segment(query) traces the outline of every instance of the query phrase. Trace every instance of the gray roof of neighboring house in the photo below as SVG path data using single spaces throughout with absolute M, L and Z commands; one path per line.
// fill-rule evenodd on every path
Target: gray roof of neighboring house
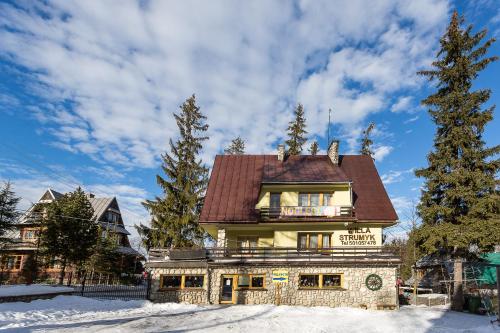
M 94 210 L 94 213 L 93 218 L 97 219 L 97 220 L 101 219 L 101 218 L 115 198 L 113 197 L 104 198 L 90 197 L 89 200 Z
M 126 255 L 132 255 L 136 256 L 141 257 L 143 258 L 144 256 L 134 249 L 130 247 L 120 246 L 119 246 L 116 251 L 119 253 Z
M 113 232 L 123 234 L 130 235 L 130 233 L 125 229 L 123 225 L 105 222 L 101 222 L 101 221 L 99 222 L 102 227 Z

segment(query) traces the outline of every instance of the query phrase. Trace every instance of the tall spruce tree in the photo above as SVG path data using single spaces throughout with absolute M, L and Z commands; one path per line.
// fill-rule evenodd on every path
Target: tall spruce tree
M 93 248 L 91 257 L 89 259 L 86 264 L 88 270 L 101 273 L 109 273 L 111 272 L 117 274 L 123 271 L 123 267 L 119 265 L 121 255 L 118 251 L 118 244 L 117 239 L 118 235 L 114 234 L 108 230 L 98 227 L 98 235 L 96 243 Z
M 373 142 L 370 137 L 371 133 L 376 125 L 373 122 L 368 125 L 368 126 L 363 132 L 363 136 L 361 142 L 360 154 L 365 155 L 367 155 L 373 158 L 374 153 L 371 147 L 373 143 Z
M 311 144 L 310 148 L 309 149 L 310 154 L 314 156 L 317 155 L 317 154 L 319 150 L 319 146 L 317 141 L 315 139 Z
M 59 279 L 59 284 L 63 284 L 66 268 L 70 265 L 80 270 L 91 255 L 98 238 L 98 223 L 93 218 L 94 211 L 89 200 L 81 188 L 78 188 L 73 192 L 68 193 L 46 206 L 46 211 L 43 221 L 40 246 L 43 255 L 48 258 L 55 258 L 59 261 L 61 268 Z
M 19 212 L 17 210 L 17 205 L 20 200 L 19 196 L 18 198 L 12 190 L 11 182 L 5 182 L 0 189 L 0 248 L 4 243 L 8 242 L 8 237 L 6 237 L 6 233 L 10 231 L 14 228 L 13 224 L 14 224 L 19 216 Z
M 238 137 L 232 140 L 231 143 L 224 151 L 226 155 L 241 155 L 245 153 L 245 143 L 243 139 L 239 136 Z
M 425 179 L 418 211 L 423 223 L 417 233 L 418 244 L 429 253 L 439 250 L 444 251 L 456 259 L 453 309 L 461 309 L 463 303 L 461 259 L 469 255 L 472 248 L 487 251 L 500 242 L 500 198 L 495 177 L 499 170 L 500 162 L 495 156 L 500 152 L 500 146 L 486 147 L 482 137 L 485 125 L 493 119 L 494 106 L 482 110 L 482 106 L 490 97 L 490 89 L 472 90 L 473 82 L 481 71 L 498 57 L 485 57 L 488 49 L 495 39 L 483 40 L 486 35 L 486 29 L 474 34 L 470 25 L 462 29 L 464 19 L 455 11 L 446 32 L 440 41 L 441 48 L 431 70 L 425 70 L 418 73 L 432 81 L 437 80 L 437 92 L 424 99 L 422 103 L 429 107 L 429 113 L 437 126 L 433 149 L 428 155 L 428 167 L 416 171 L 416 175 Z
M 307 139 L 305 136 L 308 132 L 305 130 L 306 126 L 305 122 L 303 106 L 299 103 L 294 111 L 294 118 L 289 124 L 288 129 L 288 140 L 285 142 L 288 146 L 288 155 L 300 155 L 303 149 L 303 146 Z
M 170 139 L 170 153 L 162 155 L 163 163 L 162 168 L 167 178 L 157 175 L 157 182 L 164 192 L 164 196 L 145 201 L 143 205 L 148 209 L 152 216 L 151 229 L 151 235 L 153 246 L 158 247 L 175 247 L 190 246 L 201 243 L 203 234 L 198 224 L 199 216 L 208 180 L 208 170 L 199 158 L 199 154 L 202 148 L 202 143 L 209 138 L 205 134 L 209 126 L 205 122 L 206 118 L 197 106 L 194 94 L 181 105 L 179 114 L 174 114 L 179 131 L 179 137 L 175 142 Z
M 153 245 L 152 240 L 152 233 L 151 228 L 141 223 L 138 225 L 133 225 L 136 230 L 140 238 L 140 245 L 138 246 L 141 246 L 148 252 Z

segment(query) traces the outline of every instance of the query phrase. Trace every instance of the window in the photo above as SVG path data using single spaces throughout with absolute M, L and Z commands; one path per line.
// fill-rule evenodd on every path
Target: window
M 309 194 L 305 193 L 299 193 L 299 199 L 298 206 L 304 207 L 305 206 L 309 206 Z
M 330 288 L 341 287 L 341 280 L 342 282 L 341 274 L 324 274 L 322 275 L 323 279 L 323 288 Z
M 315 206 L 319 206 L 319 197 L 320 197 L 319 193 L 313 193 L 311 194 L 310 195 L 310 206 L 317 207 Z
M 298 202 L 298 206 L 303 207 L 307 207 L 328 206 L 332 206 L 333 204 L 333 194 L 331 193 L 299 193 Z
M 331 241 L 332 233 L 298 233 L 298 249 L 317 249 L 328 248 L 332 247 Z
M 299 287 L 306 288 L 318 288 L 319 286 L 319 275 L 300 275 L 299 280 Z
M 3 270 L 18 270 L 21 268 L 22 256 L 18 255 L 19 256 L 8 256 L 2 257 L 1 262 L 0 268 Z
M 323 206 L 333 206 L 333 193 L 324 193 L 323 196 Z
M 163 275 L 161 281 L 161 288 L 170 289 L 180 289 L 182 285 L 182 276 L 180 275 Z
M 204 282 L 204 276 L 202 275 L 186 275 L 184 278 L 184 288 L 203 288 Z
M 243 236 L 241 237 L 237 237 L 237 243 L 239 248 L 253 248 L 257 247 L 258 243 L 258 237 L 254 236 Z
M 160 289 L 172 289 L 177 290 L 189 288 L 191 289 L 196 288 L 201 289 L 204 285 L 204 275 L 160 275 Z
M 23 239 L 30 240 L 37 239 L 38 235 L 38 231 L 33 229 L 23 230 Z
M 109 223 L 118 223 L 119 221 L 119 215 L 117 213 L 110 211 L 108 211 L 107 214 L 107 219 Z
M 252 276 L 251 283 L 252 288 L 263 288 L 264 286 L 264 276 Z
M 264 275 L 244 274 L 246 275 L 239 275 L 238 278 L 238 288 L 245 289 L 249 289 L 264 288 Z
M 299 277 L 299 288 L 312 288 L 329 289 L 342 288 L 343 282 L 343 275 L 340 273 L 332 274 L 328 274 L 301 274 Z
M 279 208 L 281 204 L 280 202 L 281 200 L 281 193 L 271 193 L 270 196 L 270 207 L 273 208 Z

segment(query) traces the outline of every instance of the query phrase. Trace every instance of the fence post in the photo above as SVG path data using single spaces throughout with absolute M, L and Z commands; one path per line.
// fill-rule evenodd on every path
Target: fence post
M 82 281 L 81 290 L 81 295 L 83 298 L 84 294 L 84 291 L 86 278 L 86 274 L 85 274 Z
M 147 279 L 147 283 L 146 296 L 146 300 L 150 300 L 150 295 L 152 280 L 152 276 L 150 272 L 148 272 Z

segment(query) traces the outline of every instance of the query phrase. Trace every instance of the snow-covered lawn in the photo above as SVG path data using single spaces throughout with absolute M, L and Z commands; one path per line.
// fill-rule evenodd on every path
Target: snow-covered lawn
M 40 300 L 29 303 L 8 303 L 0 304 L 0 330 L 7 330 L 17 332 L 56 331 L 89 332 L 160 332 L 177 331 L 220 332 L 305 332 L 450 332 L 500 332 L 500 327 L 491 325 L 487 317 L 447 311 L 443 308 L 405 307 L 398 311 L 370 311 L 350 308 L 298 307 L 264 305 L 256 306 L 204 306 L 173 304 L 155 304 L 145 301 L 103 301 L 75 296 L 59 296 L 50 300 Z
M 65 292 L 69 292 L 74 290 L 73 288 L 61 286 L 55 286 L 47 285 L 35 284 L 33 285 L 8 285 L 0 286 L 0 297 L 9 296 L 32 295 L 48 294 L 52 293 Z

